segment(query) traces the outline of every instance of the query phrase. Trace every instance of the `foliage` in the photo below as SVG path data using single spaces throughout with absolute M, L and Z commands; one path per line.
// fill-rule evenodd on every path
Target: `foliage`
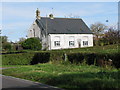
M 2 65 L 30 65 L 31 62 L 34 55 L 34 53 L 20 53 L 16 54 L 6 54 L 2 55 Z
M 96 45 L 100 44 L 98 42 L 99 38 L 103 35 L 103 33 L 106 28 L 106 26 L 104 24 L 100 23 L 94 23 L 96 24 L 92 24 L 90 27 L 90 28 L 94 35 L 94 41 L 95 45 Z
M 10 43 L 6 42 L 2 44 L 2 48 L 5 50 L 11 50 L 11 48 L 12 48 Z
M 27 39 L 21 44 L 24 49 L 39 50 L 41 50 L 42 46 L 39 39 L 37 38 L 29 38 Z
M 65 52 L 60 51 L 62 52 L 58 51 L 43 51 L 35 52 L 29 53 L 31 52 L 25 53 L 19 53 L 15 55 L 16 54 L 8 54 L 3 55 L 3 64 L 5 65 L 9 65 L 13 64 L 20 65 L 28 64 L 28 65 L 32 64 L 45 63 L 49 62 L 58 64 L 60 63 L 64 63 L 66 60 L 71 62 L 72 63 L 81 64 L 86 63 L 84 64 L 92 65 L 96 63 L 96 60 L 100 60 L 101 59 L 107 61 L 110 59 L 113 61 L 113 65 L 118 68 L 120 68 L 120 63 L 119 61 L 120 55 L 118 51 L 114 52 L 111 49 L 111 51 L 108 49 L 107 52 L 104 50 L 103 49 L 104 53 L 100 52 L 97 52 L 95 50 L 99 49 L 98 50 L 102 49 L 100 47 L 100 49 L 97 47 L 96 49 L 91 49 L 91 48 L 89 49 L 90 51 L 93 50 L 95 51 L 95 52 L 70 52 L 66 51 L 68 52 L 63 51 Z M 27 60 L 25 61 L 21 62 L 22 60 Z M 105 48 L 111 48 L 107 46 L 107 47 Z M 84 50 L 86 50 L 85 48 Z M 115 50 L 117 50 L 116 48 Z
M 34 54 L 33 58 L 31 62 L 32 65 L 40 63 L 46 63 L 50 61 L 50 53 L 46 53 L 40 52 L 42 53 L 35 53 L 35 56 Z
M 119 78 L 120 70 L 119 70 L 112 68 L 103 68 L 94 66 L 82 65 L 71 64 L 67 65 L 59 64 L 50 64 L 46 63 L 46 64 L 31 65 L 23 66 L 17 66 L 16 68 L 4 69 L 2 73 L 5 75 L 16 76 L 14 77 L 22 78 L 30 80 L 35 81 L 46 84 L 59 87 L 60 88 L 68 89 L 72 90 L 77 89 L 83 89 L 83 90 L 88 88 L 88 89 L 92 90 L 97 88 L 101 89 L 108 88 L 112 88 L 112 89 L 116 88 L 120 88 L 120 80 Z
M 115 30 L 111 29 L 109 29 L 107 33 L 106 31 L 102 39 L 108 43 L 109 44 L 116 44 L 120 43 L 120 31 Z
M 65 57 L 66 59 L 65 54 L 64 52 L 54 51 L 56 52 L 50 52 L 50 61 L 53 63 L 57 63 L 55 64 L 59 63 L 63 63 L 61 62 L 65 61 Z
M 0 40 L 1 40 L 0 43 L 3 43 L 8 42 L 8 37 L 6 36 L 0 36 L 1 39 Z
M 8 37 L 6 36 L 0 36 L 0 42 L 2 45 L 2 50 L 11 50 L 12 46 L 11 48 L 11 44 L 12 43 L 8 42 Z
M 21 44 L 27 39 L 22 37 L 20 38 L 19 39 L 18 43 Z
M 100 23 L 96 23 L 94 24 L 93 24 L 90 26 L 91 30 L 96 37 L 98 38 L 103 32 L 106 28 L 106 27 L 104 24 Z
M 68 56 L 68 60 L 72 63 L 78 63 L 76 64 L 81 63 L 83 63 L 84 62 L 89 65 L 99 64 L 98 65 L 100 64 L 96 62 L 99 60 L 101 60 L 108 61 L 110 58 L 112 60 L 113 64 L 113 66 L 117 67 L 115 68 L 120 68 L 120 63 L 119 59 L 120 57 L 120 53 L 111 53 L 113 54 L 107 53 L 69 53 Z M 105 64 L 101 65 L 104 66 L 104 65 Z

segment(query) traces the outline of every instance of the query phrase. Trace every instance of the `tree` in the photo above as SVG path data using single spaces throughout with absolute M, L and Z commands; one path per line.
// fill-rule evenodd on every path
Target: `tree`
M 0 43 L 2 44 L 1 47 L 2 45 L 2 50 L 11 50 L 11 44 L 12 43 L 8 42 L 8 37 L 6 36 L 0 36 Z
M 101 38 L 103 34 L 105 29 L 108 27 L 103 24 L 98 22 L 99 23 L 92 24 L 90 27 L 90 28 L 94 35 L 94 39 L 95 45 L 98 45 L 98 41 L 100 37 Z
M 11 43 L 7 42 L 6 42 L 2 44 L 2 48 L 5 50 L 11 50 L 12 46 L 11 48 Z
M 39 39 L 37 38 L 30 38 L 26 39 L 23 43 L 22 41 L 21 45 L 23 48 L 24 49 L 39 50 L 41 50 L 42 46 Z
M 0 36 L 0 43 L 3 43 L 8 42 L 8 37 L 6 36 Z
M 105 38 L 109 45 L 110 44 L 116 44 L 120 43 L 120 31 L 117 30 L 111 27 L 112 28 L 108 28 L 110 29 L 106 32 L 105 33 L 103 38 Z
M 26 38 L 22 38 L 24 37 L 20 38 L 19 39 L 18 43 L 20 44 L 26 40 Z

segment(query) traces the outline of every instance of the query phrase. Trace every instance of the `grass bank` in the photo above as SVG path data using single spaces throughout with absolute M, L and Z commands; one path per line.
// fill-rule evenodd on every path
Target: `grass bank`
M 95 88 L 120 88 L 120 70 L 113 68 L 110 67 L 106 68 L 99 67 L 95 66 L 82 65 L 68 64 L 54 64 L 46 63 L 46 64 L 28 65 L 22 65 L 15 67 L 17 68 L 12 68 L 3 70 L 3 74 L 5 75 L 17 77 L 39 82 L 46 84 L 55 86 L 66 89 L 85 88 L 91 88 L 91 90 Z M 6 66 L 8 65 L 4 66 L 4 67 L 8 67 Z M 8 66 L 9 68 L 11 65 Z

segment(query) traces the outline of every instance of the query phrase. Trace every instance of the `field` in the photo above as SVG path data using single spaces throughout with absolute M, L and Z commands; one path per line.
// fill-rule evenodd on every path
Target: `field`
M 35 81 L 46 84 L 54 86 L 61 88 L 68 89 L 74 89 L 79 88 L 84 90 L 84 88 L 88 88 L 92 90 L 97 88 L 98 89 L 109 88 L 113 89 L 116 88 L 120 88 L 120 69 L 117 69 L 113 67 L 109 66 L 103 68 L 103 67 L 96 66 L 92 65 L 88 65 L 84 63 L 78 64 L 67 62 L 55 63 L 50 62 L 46 63 L 33 65 L 4 65 L 1 67 L 16 67 L 14 68 L 4 69 L 2 72 L 2 74 L 16 77 L 30 80 Z M 109 45 L 107 46 L 102 47 L 98 46 L 94 47 L 77 49 L 59 50 L 47 51 L 47 52 L 65 52 L 71 53 L 72 52 L 76 53 L 78 52 L 87 53 L 92 52 L 103 53 L 117 53 L 119 52 L 118 45 Z M 32 51 L 33 52 L 39 52 L 41 51 Z M 46 52 L 45 50 L 41 52 Z M 31 51 L 27 51 L 27 52 L 31 52 Z
M 17 77 L 39 82 L 50 85 L 56 86 L 62 88 L 68 89 L 83 88 L 92 88 L 90 89 L 97 88 L 120 88 L 120 78 L 119 73 L 120 75 L 120 70 L 116 69 L 111 67 L 105 68 L 94 66 L 83 65 L 67 64 L 52 64 L 48 63 L 44 64 L 30 65 L 14 66 L 11 66 L 17 68 L 6 69 L 1 72 L 5 75 Z M 3 66 L 5 67 L 12 67 L 9 65 L 10 66 Z

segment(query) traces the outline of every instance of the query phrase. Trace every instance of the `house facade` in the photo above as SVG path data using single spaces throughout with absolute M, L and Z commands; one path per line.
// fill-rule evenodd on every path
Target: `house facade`
M 84 22 L 82 19 L 70 18 L 54 18 L 52 14 L 49 15 L 49 17 L 40 17 L 40 12 L 37 8 L 36 15 L 36 19 L 29 29 L 28 32 L 28 38 L 34 37 L 38 37 L 39 38 L 41 43 L 42 43 L 42 49 L 46 49 L 50 50 L 55 49 L 62 49 L 75 48 L 88 47 L 92 47 L 93 45 L 93 34 L 88 27 Z

